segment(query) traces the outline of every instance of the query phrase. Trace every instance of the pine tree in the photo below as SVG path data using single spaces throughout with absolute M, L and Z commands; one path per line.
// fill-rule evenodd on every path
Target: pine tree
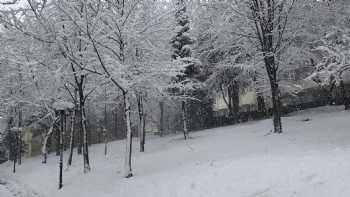
M 177 24 L 175 31 L 176 35 L 172 38 L 170 42 L 172 46 L 174 49 L 172 56 L 173 59 L 182 58 L 191 56 L 191 51 L 190 47 L 194 42 L 195 41 L 191 38 L 189 33 L 190 29 L 190 24 L 189 17 L 186 11 L 186 6 L 184 0 L 179 0 L 176 2 L 177 10 L 175 16 L 175 17 Z
M 175 15 L 176 22 L 177 24 L 175 28 L 175 36 L 171 39 L 170 43 L 174 50 L 172 56 L 173 60 L 184 60 L 187 58 L 191 57 L 191 46 L 194 42 L 189 33 L 190 29 L 190 24 L 189 17 L 186 11 L 186 5 L 184 0 L 177 0 L 176 5 L 177 9 Z M 186 140 L 188 136 L 187 135 L 188 132 L 186 114 L 186 101 L 185 99 L 181 101 L 182 113 L 183 128 L 184 138 Z M 178 81 L 184 81 L 186 77 L 190 77 L 193 72 L 194 64 L 190 64 L 185 68 L 184 75 L 178 77 Z M 185 62 L 188 63 L 190 62 Z
M 201 65 L 200 61 L 192 57 L 192 53 L 191 49 L 193 44 L 195 43 L 195 39 L 192 38 L 190 34 L 190 18 L 187 12 L 186 4 L 184 0 L 177 0 L 176 3 L 176 8 L 175 19 L 176 21 L 175 34 L 170 41 L 170 43 L 173 49 L 172 58 L 174 61 L 181 65 L 184 65 L 183 70 L 181 74 L 177 76 L 176 83 L 180 84 L 180 89 L 175 90 L 176 94 L 180 94 L 184 97 L 181 102 L 183 127 L 184 137 L 186 140 L 188 137 L 188 130 L 191 125 L 189 125 L 190 121 L 188 120 L 193 116 L 189 116 L 189 114 L 197 113 L 196 110 L 200 110 L 197 105 L 199 100 L 203 100 L 198 97 L 198 90 L 202 88 L 200 84 Z M 188 97 L 194 98 L 189 100 Z

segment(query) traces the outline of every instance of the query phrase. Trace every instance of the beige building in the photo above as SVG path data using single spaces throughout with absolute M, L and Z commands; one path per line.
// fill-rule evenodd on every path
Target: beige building
M 255 90 L 249 90 L 244 93 L 245 94 L 240 94 L 239 103 L 240 107 L 247 106 L 255 106 L 257 103 L 257 98 Z M 228 109 L 227 108 L 227 106 L 225 102 L 221 93 L 216 93 L 216 98 L 214 104 L 214 111 L 219 111 Z
M 23 140 L 26 145 L 26 151 L 25 156 L 28 157 L 35 156 L 41 154 L 41 136 L 37 134 L 39 133 L 36 131 L 35 133 L 35 129 L 31 128 L 25 128 L 23 129 L 22 138 Z

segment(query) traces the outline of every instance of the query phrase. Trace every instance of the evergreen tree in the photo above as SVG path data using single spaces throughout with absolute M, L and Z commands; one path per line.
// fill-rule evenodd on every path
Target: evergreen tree
M 191 46 L 194 42 L 195 41 L 191 38 L 189 33 L 190 29 L 190 24 L 189 17 L 186 11 L 186 6 L 184 0 L 179 0 L 176 2 L 177 10 L 175 16 L 175 17 L 177 24 L 175 31 L 176 35 L 172 38 L 170 42 L 172 46 L 174 49 L 172 56 L 173 59 L 189 57 L 191 56 L 191 51 L 190 44 Z
M 188 135 L 188 130 L 204 128 L 209 126 L 206 117 L 210 117 L 212 112 L 211 108 L 207 106 L 211 106 L 211 102 L 206 100 L 207 92 L 208 92 L 201 83 L 206 79 L 202 75 L 201 62 L 192 56 L 192 47 L 196 40 L 190 35 L 190 18 L 188 14 L 186 4 L 184 0 L 176 0 L 176 10 L 175 17 L 176 23 L 175 30 L 175 34 L 170 41 L 173 51 L 171 57 L 176 63 L 183 66 L 182 74 L 177 75 L 176 81 L 180 86 L 171 90 L 176 94 L 183 96 L 181 101 L 184 138 L 187 139 Z

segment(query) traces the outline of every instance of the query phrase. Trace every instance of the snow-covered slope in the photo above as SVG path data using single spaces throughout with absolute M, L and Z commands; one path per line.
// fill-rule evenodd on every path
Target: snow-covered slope
M 64 171 L 64 186 L 62 190 L 57 190 L 58 170 L 58 158 L 51 154 L 48 160 L 48 164 L 43 165 L 40 158 L 27 158 L 19 168 L 17 174 L 13 175 L 9 172 L 11 167 L 9 163 L 0 166 L 0 179 L 10 182 L 21 183 L 24 188 L 30 188 L 37 192 L 37 196 L 50 197 L 198 197 L 233 197 L 288 197 L 292 196 L 305 197 L 328 197 L 332 196 L 341 197 L 350 197 L 350 112 L 343 111 L 341 107 L 324 107 L 295 113 L 291 116 L 283 118 L 284 133 L 279 135 L 269 133 L 272 128 L 271 120 L 258 121 L 254 122 L 191 133 L 191 139 L 184 141 L 181 134 L 162 138 L 152 136 L 148 139 L 145 153 L 139 153 L 136 146 L 134 150 L 133 167 L 135 176 L 129 179 L 122 178 L 122 172 L 124 148 L 124 141 L 110 143 L 108 158 L 103 155 L 103 145 L 96 145 L 91 147 L 91 160 L 92 172 L 84 175 L 82 165 L 82 158 L 75 155 L 72 167 Z

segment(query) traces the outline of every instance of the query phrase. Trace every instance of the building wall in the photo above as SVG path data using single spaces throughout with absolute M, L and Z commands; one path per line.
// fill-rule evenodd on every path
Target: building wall
M 41 139 L 40 135 L 34 135 L 33 129 L 29 128 L 25 128 L 23 131 L 23 138 L 22 138 L 25 144 L 26 144 L 26 148 L 25 157 L 29 157 L 39 155 L 41 154 Z
M 254 90 L 252 90 L 245 92 L 246 93 L 240 95 L 239 101 L 239 105 L 242 106 L 251 105 L 255 105 L 257 102 L 257 98 L 256 94 Z M 217 93 L 216 96 L 214 104 L 214 111 L 219 111 L 225 109 L 227 109 L 227 105 L 226 105 L 224 100 L 221 94 Z

